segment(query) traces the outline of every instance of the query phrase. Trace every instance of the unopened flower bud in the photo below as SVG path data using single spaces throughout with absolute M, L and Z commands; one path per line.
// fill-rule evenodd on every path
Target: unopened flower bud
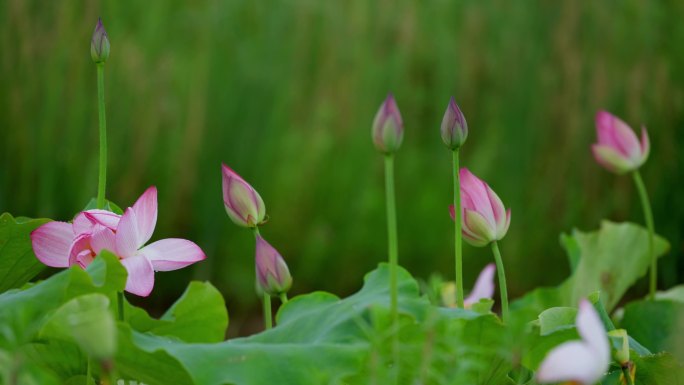
M 264 202 L 256 190 L 230 168 L 224 164 L 222 165 L 223 189 L 223 198 L 226 211 L 228 215 L 234 223 L 240 226 L 252 228 L 264 222 L 266 211 Z
M 277 296 L 288 291 L 292 284 L 292 279 L 287 264 L 277 250 L 264 240 L 261 236 L 257 235 L 256 240 L 256 270 L 257 284 L 260 290 L 272 296 Z
M 596 116 L 596 127 L 598 139 L 597 143 L 592 145 L 592 151 L 598 163 L 608 170 L 617 174 L 622 174 L 636 170 L 647 160 L 650 152 L 650 143 L 646 129 L 642 127 L 640 140 L 637 136 L 627 124 L 615 116 L 605 111 L 599 111 Z
M 466 140 L 468 135 L 468 129 L 466 120 L 460 109 L 456 103 L 454 98 L 452 96 L 445 112 L 441 125 L 441 136 L 443 141 L 449 149 L 454 150 L 460 148 Z
M 608 332 L 609 339 L 611 343 L 614 358 L 622 367 L 628 364 L 630 360 L 629 345 L 629 340 L 628 335 L 625 329 L 617 329 Z
M 393 96 L 389 94 L 378 110 L 374 119 L 372 130 L 372 136 L 374 144 L 377 150 L 385 154 L 391 154 L 397 151 L 401 145 L 403 138 L 403 124 L 399 109 Z
M 102 63 L 106 62 L 110 52 L 110 45 L 107 34 L 104 27 L 101 19 L 99 18 L 95 29 L 92 36 L 91 43 L 91 54 L 92 60 L 96 63 Z

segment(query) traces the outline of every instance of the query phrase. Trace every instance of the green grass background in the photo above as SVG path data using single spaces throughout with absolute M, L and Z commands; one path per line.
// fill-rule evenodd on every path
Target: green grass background
M 226 294 L 235 334 L 245 333 L 259 308 L 254 292 L 253 239 L 249 231 L 234 226 L 225 214 L 221 197 L 220 162 L 229 164 L 262 193 L 271 219 L 261 232 L 286 257 L 295 279 L 293 294 L 325 289 L 344 296 L 359 287 L 363 274 L 387 258 L 382 160 L 371 145 L 370 128 L 374 113 L 389 90 L 395 94 L 405 122 L 405 142 L 396 160 L 400 263 L 420 278 L 436 272 L 453 277 L 453 229 L 447 210 L 451 197 L 450 155 L 439 138 L 439 125 L 449 97 L 453 94 L 467 117 L 471 133 L 462 153 L 462 164 L 489 182 L 512 212 L 512 225 L 501 245 L 513 298 L 539 285 L 555 285 L 570 272 L 557 238 L 562 231 L 596 229 L 601 219 L 643 221 L 632 178 L 614 176 L 596 165 L 588 148 L 595 139 L 593 114 L 605 107 L 634 126 L 648 125 L 653 154 L 641 171 L 652 196 L 657 231 L 671 240 L 672 250 L 660 265 L 661 287 L 683 281 L 684 168 L 679 154 L 684 142 L 684 3 L 680 1 L 372 1 L 46 1 L 4 0 L 0 6 L 0 208 L 18 215 L 68 220 L 96 194 L 98 141 L 95 68 L 90 59 L 89 40 L 98 16 L 102 16 L 111 41 L 111 55 L 105 68 L 109 143 L 108 198 L 127 207 L 150 185 L 158 186 L 160 210 L 155 238 L 182 237 L 196 241 L 209 258 L 191 270 L 158 274 L 154 294 L 143 303 L 155 313 L 180 295 L 189 278 L 208 279 Z M 464 247 L 467 286 L 473 282 L 479 269 L 492 259 L 488 250 Z M 645 293 L 643 284 L 633 295 Z

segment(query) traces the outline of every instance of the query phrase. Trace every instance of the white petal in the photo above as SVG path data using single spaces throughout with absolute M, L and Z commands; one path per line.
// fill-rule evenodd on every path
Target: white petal
M 586 385 L 591 385 L 598 381 L 604 374 L 605 368 L 600 366 L 596 356 L 596 352 L 589 346 L 582 342 L 576 341 L 561 344 L 549 352 L 540 366 L 536 374 L 536 380 L 540 383 L 553 383 L 567 381 L 577 381 Z

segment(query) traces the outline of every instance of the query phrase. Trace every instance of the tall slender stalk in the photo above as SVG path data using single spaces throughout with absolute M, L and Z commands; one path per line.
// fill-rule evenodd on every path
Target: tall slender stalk
M 269 294 L 264 292 L 263 295 L 263 310 L 264 326 L 267 330 L 272 328 L 272 315 L 271 302 L 271 298 Z M 259 230 L 257 225 L 252 228 L 256 240 L 259 235 Z
M 502 321 L 505 322 L 508 318 L 508 300 L 507 287 L 504 267 L 500 251 L 498 245 L 497 241 L 493 241 L 491 244 L 492 251 L 495 258 L 499 282 L 501 299 L 502 317 Z
M 399 358 L 399 345 L 398 334 L 399 330 L 398 313 L 398 286 L 397 279 L 398 257 L 398 249 L 395 196 L 394 175 L 394 159 L 393 155 L 389 154 L 385 156 L 385 179 L 386 201 L 387 226 L 390 272 L 390 309 L 393 334 L 392 339 L 392 350 L 394 365 L 398 370 Z
M 651 261 L 650 272 L 649 295 L 649 299 L 652 300 L 655 298 L 655 294 L 657 287 L 657 260 L 654 248 L 654 239 L 655 235 L 654 226 L 654 222 L 650 202 L 647 191 L 640 174 L 637 169 L 633 174 L 633 178 L 639 194 L 642 206 L 645 220 L 649 234 L 648 241 L 648 248 L 649 256 Z
M 107 164 L 107 146 L 106 123 L 105 105 L 104 96 L 104 63 L 98 63 L 97 68 L 98 105 L 99 117 L 99 139 L 100 143 L 99 164 L 99 176 L 97 198 L 97 209 L 105 209 L 106 172 Z
M 385 177 L 386 199 L 387 228 L 388 236 L 389 261 L 390 267 L 390 293 L 391 297 L 390 306 L 393 321 L 395 322 L 398 317 L 397 312 L 397 274 L 398 256 L 397 233 L 395 195 L 394 180 L 394 159 L 393 155 L 385 155 Z
M 271 302 L 271 298 L 269 294 L 267 293 L 263 293 L 263 312 L 265 329 L 267 330 L 272 328 L 272 317 Z
M 282 304 L 286 304 L 288 302 L 288 298 L 287 294 L 283 292 L 283 293 L 280 294 L 280 299 Z
M 88 354 L 87 361 L 87 368 L 85 381 L 85 385 L 89 385 L 90 384 L 91 372 L 91 358 Z
M 455 233 L 455 272 L 456 296 L 457 306 L 464 309 L 463 275 L 462 260 L 462 254 L 461 213 L 460 185 L 459 170 L 459 149 L 457 148 L 452 151 L 453 159 L 454 189 L 454 211 Z

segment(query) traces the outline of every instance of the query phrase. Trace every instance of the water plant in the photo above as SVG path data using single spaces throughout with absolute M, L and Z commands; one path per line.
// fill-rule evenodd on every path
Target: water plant
M 263 199 L 249 183 L 229 167 L 222 164 L 223 203 L 230 221 L 254 234 L 254 285 L 263 302 L 264 330 L 248 337 L 227 339 L 228 315 L 224 295 L 209 282 L 190 281 L 183 295 L 157 319 L 140 307 L 128 302 L 123 291 L 145 298 L 153 291 L 155 271 L 177 270 L 208 258 L 223 258 L 184 238 L 150 241 L 157 223 L 157 188 L 150 187 L 126 211 L 105 198 L 107 153 L 104 108 L 103 67 L 111 46 L 100 20 L 91 43 L 91 55 L 97 65 L 100 148 L 97 198 L 69 222 L 15 217 L 7 213 L 0 215 L 0 368 L 0 382 L 10 384 L 117 384 L 121 383 L 218 385 L 305 384 L 521 384 L 532 385 L 565 381 L 583 384 L 678 384 L 684 376 L 684 354 L 678 344 L 684 310 L 683 285 L 656 293 L 656 259 L 668 252 L 669 242 L 656 234 L 646 192 L 638 170 L 648 157 L 650 147 L 645 129 L 640 143 L 627 125 L 605 111 L 597 115 L 598 144 L 592 147 L 598 162 L 615 173 L 632 172 L 644 206 L 647 228 L 633 223 L 604 221 L 595 231 L 574 231 L 560 236 L 572 274 L 556 287 L 539 288 L 509 303 L 506 277 L 499 245 L 511 226 L 511 211 L 487 183 L 459 164 L 459 150 L 469 134 L 465 118 L 452 97 L 441 125 L 442 140 L 452 152 L 454 191 L 450 213 L 455 222 L 454 242 L 455 282 L 435 280 L 433 285 L 423 285 L 399 264 L 394 157 L 404 138 L 403 120 L 393 96 L 388 94 L 372 122 L 372 141 L 384 159 L 388 260 L 366 275 L 359 291 L 344 298 L 320 290 L 287 298 L 294 281 L 284 257 L 260 233 L 269 219 Z M 461 239 L 476 247 L 490 246 L 495 262 L 484 267 L 468 297 L 463 289 Z M 626 303 L 622 296 L 650 270 L 649 298 Z M 36 278 L 45 265 L 64 269 L 42 279 Z M 271 297 L 281 299 L 274 325 Z M 494 274 L 498 274 L 499 302 L 494 301 Z

